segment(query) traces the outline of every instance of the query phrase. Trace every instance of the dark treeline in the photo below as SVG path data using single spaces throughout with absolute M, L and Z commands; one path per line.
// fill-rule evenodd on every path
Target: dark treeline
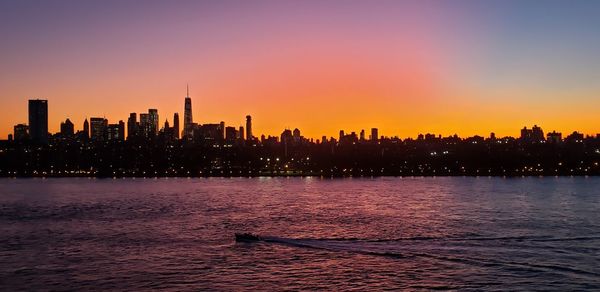
M 490 175 L 499 176 L 544 175 L 600 175 L 600 138 L 594 137 L 562 140 L 558 142 L 546 141 L 533 142 L 514 138 L 501 139 L 476 137 L 462 139 L 455 136 L 445 138 L 429 135 L 415 140 L 411 139 L 386 138 L 375 141 L 361 140 L 328 141 L 316 143 L 305 139 L 297 141 L 260 140 L 227 142 L 203 141 L 191 141 L 161 138 L 106 141 L 86 141 L 56 138 L 47 144 L 35 144 L 30 141 L 0 141 L 0 176 L 8 177 L 51 176 L 87 176 L 110 177 L 134 176 L 143 177 L 166 176 L 281 176 L 305 175 L 328 176 L 423 176 Z

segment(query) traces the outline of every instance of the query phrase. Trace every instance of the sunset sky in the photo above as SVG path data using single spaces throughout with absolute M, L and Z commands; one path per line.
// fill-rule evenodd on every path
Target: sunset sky
M 247 1 L 126 1 L 0 0 L 0 138 L 5 139 L 16 123 L 27 123 L 27 100 L 31 98 L 49 99 L 50 132 L 58 131 L 60 121 L 70 118 L 79 130 L 85 117 L 104 116 L 112 123 L 126 119 L 129 113 L 158 108 L 161 125 L 177 111 L 182 118 L 186 86 L 189 82 L 195 122 L 243 126 L 245 114 L 253 115 L 254 134 L 279 135 L 285 127 L 298 128 L 308 137 L 337 136 L 339 130 L 356 131 L 378 127 L 380 135 L 414 137 L 420 133 L 472 135 L 516 135 L 523 126 L 541 125 L 545 131 L 600 133 L 600 1 L 382 1 Z

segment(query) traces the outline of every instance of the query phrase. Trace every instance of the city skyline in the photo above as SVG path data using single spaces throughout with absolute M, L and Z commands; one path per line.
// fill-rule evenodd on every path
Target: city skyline
M 86 116 L 79 129 L 69 116 L 60 120 L 57 131 L 51 131 L 49 125 L 48 100 L 40 99 L 28 99 L 29 106 L 28 111 L 29 123 L 14 123 L 12 131 L 7 134 L 6 139 L 11 140 L 20 135 L 16 132 L 26 131 L 32 141 L 46 143 L 48 138 L 43 136 L 38 129 L 32 132 L 31 125 L 33 119 L 38 121 L 32 124 L 39 124 L 39 104 L 43 106 L 45 112 L 40 114 L 47 120 L 43 126 L 38 125 L 34 128 L 42 128 L 47 130 L 48 136 L 64 132 L 65 123 L 70 123 L 69 127 L 71 132 L 87 132 L 88 138 L 94 138 L 93 129 L 86 129 L 86 127 L 94 118 L 106 128 L 110 130 L 110 126 L 115 126 L 122 124 L 122 133 L 118 135 L 123 140 L 128 138 L 132 133 L 139 134 L 137 129 L 130 128 L 132 123 L 142 131 L 145 123 L 151 129 L 147 130 L 155 135 L 164 130 L 175 129 L 173 134 L 176 139 L 193 136 L 193 132 L 201 125 L 217 125 L 209 122 L 201 123 L 193 119 L 192 99 L 189 93 L 189 85 L 187 85 L 184 103 L 184 117 L 183 128 L 179 127 L 179 112 L 174 112 L 169 123 L 169 117 L 163 117 L 156 108 L 150 108 L 145 112 L 138 111 L 129 113 L 127 118 L 112 120 L 113 124 L 107 124 L 110 120 L 104 116 Z M 336 135 L 323 135 L 315 137 L 305 135 L 301 137 L 311 140 L 319 141 L 321 138 L 336 139 L 347 134 L 355 135 L 362 140 L 372 140 L 375 134 L 375 141 L 381 137 L 407 139 L 417 139 L 426 135 L 436 135 L 447 137 L 457 136 L 462 138 L 469 137 L 499 137 L 522 138 L 531 134 L 524 133 L 524 131 L 538 131 L 543 139 L 541 140 L 550 140 L 555 138 L 545 137 L 544 133 L 537 123 L 533 123 L 532 129 L 527 129 L 526 125 L 517 131 L 518 135 L 501 135 L 489 130 L 487 134 L 461 135 L 457 133 L 445 135 L 431 131 L 427 131 L 416 133 L 412 136 L 403 136 L 391 134 L 384 135 L 379 133 L 380 129 L 376 127 L 368 128 L 350 129 L 342 128 L 337 131 Z M 251 115 L 245 115 L 245 123 L 235 124 L 229 124 L 224 121 L 213 121 L 221 124 L 223 135 L 225 139 L 225 129 L 233 126 L 234 130 L 242 133 L 241 137 L 249 137 L 259 139 L 263 136 L 267 138 L 272 137 L 278 137 L 286 131 L 294 129 L 299 131 L 299 127 L 286 127 L 280 130 L 280 133 L 271 134 L 261 133 L 255 134 L 252 129 Z M 548 131 L 547 135 L 553 133 L 560 136 L 565 132 L 565 136 L 572 133 L 580 134 L 584 137 L 599 137 L 600 133 L 587 133 L 574 129 L 563 132 L 553 128 L 552 132 Z M 371 131 L 366 137 L 365 129 Z M 22 130 L 23 126 L 27 129 Z
M 414 1 L 381 1 L 376 5 L 361 1 L 330 2 L 304 1 L 208 2 L 182 1 L 175 5 L 157 1 L 146 1 L 143 6 L 134 1 L 83 2 L 82 1 L 0 1 L 0 35 L 3 39 L 0 60 L 0 108 L 4 109 L 0 123 L 0 137 L 6 137 L 14 124 L 28 122 L 23 106 L 31 97 L 51 100 L 49 130 L 54 133 L 67 116 L 78 128 L 86 116 L 103 116 L 112 121 L 124 119 L 131 113 L 154 107 L 170 117 L 176 112 L 183 116 L 180 100 L 186 83 L 190 84 L 195 106 L 193 114 L 201 122 L 225 121 L 234 125 L 244 124 L 244 115 L 251 114 L 257 118 L 254 127 L 260 134 L 277 135 L 285 127 L 299 127 L 308 137 L 335 136 L 339 129 L 379 128 L 382 133 L 407 137 L 426 132 L 465 136 L 495 134 L 516 136 L 521 125 L 539 124 L 563 132 L 577 130 L 587 134 L 600 133 L 598 86 L 600 39 L 599 3 L 589 1 L 575 1 L 567 6 L 560 2 L 494 1 L 482 5 L 475 1 L 460 1 L 449 3 Z
M 126 140 L 134 136 L 141 136 L 147 139 L 160 133 L 171 136 L 173 139 L 192 140 L 195 131 L 220 131 L 221 140 L 225 141 L 230 129 L 234 139 L 261 141 L 265 139 L 284 137 L 288 131 L 292 135 L 291 129 L 294 128 L 293 136 L 317 142 L 327 139 L 342 141 L 342 137 L 351 136 L 359 141 L 370 141 L 382 139 L 422 139 L 429 136 L 442 138 L 442 134 L 429 131 L 418 133 L 414 136 L 384 135 L 379 133 L 379 127 L 370 128 L 370 134 L 366 136 L 364 127 L 359 130 L 351 129 L 347 131 L 343 128 L 338 130 L 338 136 L 332 135 L 323 135 L 319 137 L 300 136 L 300 129 L 296 127 L 285 127 L 280 134 L 254 134 L 251 115 L 245 115 L 245 125 L 233 126 L 222 121 L 216 123 L 201 123 L 193 120 L 192 98 L 189 93 L 189 85 L 187 85 L 184 101 L 184 118 L 183 129 L 179 125 L 179 114 L 175 111 L 169 124 L 169 118 L 163 118 L 165 122 L 161 124 L 160 115 L 158 109 L 150 108 L 145 112 L 130 112 L 127 119 L 120 119 L 115 123 L 109 124 L 107 117 L 91 116 L 85 118 L 81 128 L 77 128 L 69 117 L 62 120 L 57 131 L 53 132 L 49 130 L 48 100 L 38 99 L 28 99 L 28 111 L 29 123 L 15 123 L 12 132 L 7 135 L 7 140 L 31 140 L 36 143 L 46 144 L 50 136 L 67 133 L 74 137 L 80 133 L 85 133 L 85 139 L 100 140 Z M 494 132 L 490 132 L 486 135 L 461 136 L 456 133 L 443 136 L 450 138 L 454 137 L 467 138 L 477 137 L 502 138 L 517 138 L 523 140 L 562 142 L 563 132 L 555 130 L 548 131 L 546 136 L 537 123 L 530 130 L 525 126 L 520 129 L 519 135 L 498 135 Z M 600 137 L 600 133 L 590 134 L 574 130 L 565 132 L 565 137 L 570 134 L 583 137 Z M 42 134 L 42 129 L 47 132 L 47 136 Z M 109 135 L 103 139 L 102 135 Z M 205 128 L 214 126 L 218 128 Z

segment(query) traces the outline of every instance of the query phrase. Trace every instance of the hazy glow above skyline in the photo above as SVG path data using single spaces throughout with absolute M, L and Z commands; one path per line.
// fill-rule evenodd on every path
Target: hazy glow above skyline
M 353 131 L 378 127 L 380 135 L 414 137 L 419 133 L 474 135 L 517 135 L 520 128 L 538 123 L 546 131 L 600 133 L 600 2 L 594 1 L 285 1 L 36 1 L 0 0 L 0 136 L 4 139 L 16 123 L 27 123 L 27 99 L 33 98 L 49 99 L 49 130 L 54 133 L 68 116 L 79 130 L 85 117 L 104 116 L 112 123 L 127 119 L 129 112 L 145 112 L 150 108 L 158 108 L 161 125 L 177 111 L 182 118 L 186 83 L 190 84 L 195 122 L 243 126 L 246 113 L 252 115 L 255 134 L 279 135 L 285 127 L 298 128 L 308 137 L 337 136 L 338 130 Z

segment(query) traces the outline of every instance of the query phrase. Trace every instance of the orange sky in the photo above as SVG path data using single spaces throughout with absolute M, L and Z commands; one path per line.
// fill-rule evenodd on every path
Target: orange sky
M 195 122 L 243 126 L 245 114 L 253 115 L 254 134 L 279 135 L 285 127 L 301 129 L 303 135 L 319 139 L 323 135 L 337 137 L 339 130 L 354 131 L 376 127 L 386 136 L 415 137 L 420 133 L 472 135 L 518 135 L 520 127 L 538 124 L 546 131 L 600 133 L 600 85 L 597 53 L 600 49 L 600 38 L 584 12 L 560 8 L 543 12 L 553 16 L 537 21 L 537 9 L 510 10 L 498 1 L 495 10 L 473 4 L 449 5 L 438 3 L 383 1 L 373 4 L 358 2 L 304 3 L 266 0 L 252 3 L 209 3 L 183 2 L 178 5 L 150 1 L 143 8 L 128 2 L 87 3 L 68 2 L 68 10 L 55 3 L 12 3 L 0 8 L 0 65 L 0 137 L 7 137 L 16 123 L 27 123 L 27 99 L 32 98 L 49 99 L 49 131 L 57 132 L 61 121 L 69 117 L 79 130 L 85 117 L 104 116 L 112 123 L 127 119 L 129 112 L 145 112 L 149 108 L 157 108 L 162 122 L 177 112 L 182 116 L 186 82 L 190 85 Z M 562 23 L 553 23 L 551 19 L 564 19 Z M 502 14 L 517 11 L 525 15 Z

